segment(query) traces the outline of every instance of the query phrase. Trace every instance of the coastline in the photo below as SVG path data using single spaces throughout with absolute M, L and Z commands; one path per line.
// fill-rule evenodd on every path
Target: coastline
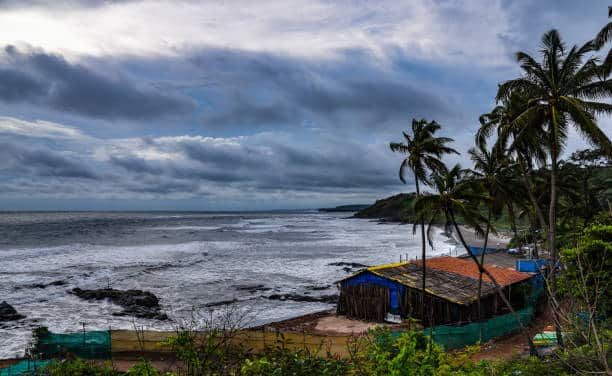
M 462 235 L 464 239 L 468 246 L 472 247 L 484 247 L 484 236 L 479 236 L 476 231 L 464 225 L 459 225 Z M 487 248 L 507 248 L 508 245 L 511 239 L 512 238 L 501 234 L 497 234 L 497 235 L 490 233 Z M 451 233 L 453 241 L 456 241 L 459 247 L 462 247 L 461 243 L 457 234 L 455 230 Z

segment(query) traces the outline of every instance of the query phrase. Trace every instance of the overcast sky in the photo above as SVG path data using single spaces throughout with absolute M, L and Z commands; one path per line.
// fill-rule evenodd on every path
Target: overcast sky
M 556 27 L 569 45 L 586 42 L 607 22 L 607 1 L 424 1 L 325 1 L 307 0 L 275 1 L 0 1 L 0 210 L 252 210 L 306 208 L 355 203 L 368 203 L 385 196 L 414 189 L 411 178 L 405 186 L 396 177 L 401 157 L 388 151 L 388 142 L 398 141 L 413 117 L 434 119 L 443 125 L 441 134 L 456 139 L 454 146 L 465 154 L 447 161 L 469 164 L 465 153 L 472 143 L 479 115 L 493 108 L 497 84 L 520 74 L 512 54 L 520 49 L 536 55 L 542 33 Z M 587 147 L 573 132 L 566 150 Z M 612 120 L 606 117 L 598 120 L 606 133 L 612 133 Z

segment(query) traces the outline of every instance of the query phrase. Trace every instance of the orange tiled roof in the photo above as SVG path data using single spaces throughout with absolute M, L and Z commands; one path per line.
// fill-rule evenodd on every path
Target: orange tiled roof
M 468 277 L 478 279 L 479 277 L 479 273 L 478 268 L 475 263 L 471 260 L 462 259 L 454 257 L 444 256 L 446 257 L 440 257 L 428 259 L 426 261 L 426 267 L 456 273 Z M 507 269 L 485 264 L 485 268 L 489 271 L 500 286 L 506 286 L 531 278 L 532 275 L 511 269 Z M 492 282 L 486 275 L 483 275 L 483 281 Z

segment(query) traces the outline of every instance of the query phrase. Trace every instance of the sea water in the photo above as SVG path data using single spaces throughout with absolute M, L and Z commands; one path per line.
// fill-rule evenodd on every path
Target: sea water
M 420 232 L 413 234 L 412 225 L 380 224 L 372 220 L 347 218 L 351 213 L 288 212 L 262 213 L 60 212 L 30 213 L 0 213 L 0 301 L 5 300 L 28 318 L 17 322 L 0 323 L 0 359 L 22 355 L 31 337 L 31 329 L 43 325 L 56 332 L 108 329 L 172 329 L 209 310 L 237 309 L 246 312 L 250 324 L 255 325 L 335 307 L 327 303 L 267 299 L 271 294 L 295 294 L 313 297 L 338 294 L 334 282 L 359 269 L 336 264 L 340 262 L 374 265 L 399 261 L 399 257 L 413 259 L 420 255 Z M 149 290 L 157 296 L 170 321 L 158 321 L 111 315 L 122 308 L 106 301 L 86 302 L 68 292 L 75 287 L 86 289 L 105 288 Z M 428 248 L 428 256 L 453 252 L 454 246 L 435 229 L 433 249 Z

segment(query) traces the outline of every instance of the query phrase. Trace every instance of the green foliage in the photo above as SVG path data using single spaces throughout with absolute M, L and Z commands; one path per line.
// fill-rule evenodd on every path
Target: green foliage
M 241 374 L 245 376 L 284 375 L 306 376 L 313 375 L 337 376 L 349 374 L 349 361 L 341 359 L 328 352 L 323 356 L 320 355 L 321 347 L 313 351 L 306 349 L 300 349 L 294 350 L 287 347 L 288 343 L 282 334 L 278 336 L 275 344 L 266 348 L 263 354 L 256 356 L 251 359 L 245 359 L 244 363 L 241 369 Z
M 255 357 L 252 359 L 246 359 L 240 373 L 245 376 L 289 375 L 302 376 L 318 375 L 333 376 L 347 375 L 349 370 L 349 365 L 347 361 L 333 357 L 320 357 L 306 350 L 290 350 L 282 346 L 278 346 L 267 350 L 263 355 Z
M 241 371 L 243 376 L 268 375 L 342 375 L 385 376 L 474 375 L 486 375 L 484 364 L 473 362 L 470 358 L 476 348 L 470 348 L 458 353 L 449 353 L 444 351 L 442 347 L 430 342 L 428 337 L 424 336 L 421 332 L 407 331 L 398 336 L 383 327 L 371 331 L 365 336 L 358 339 L 350 361 L 335 358 L 329 354 L 325 357 L 318 357 L 307 351 L 301 350 L 288 350 L 281 342 L 273 348 L 269 349 L 262 355 L 245 361 Z
M 525 376 L 560 376 L 569 375 L 567 368 L 564 364 L 555 357 L 539 358 L 535 357 L 531 357 L 526 359 L 516 359 L 508 361 L 502 360 L 488 363 L 486 362 L 481 363 L 482 368 L 485 370 L 484 375 L 497 376 L 514 376 L 518 375 Z
M 240 365 L 245 358 L 247 351 L 240 346 L 234 345 L 232 341 L 235 334 L 233 330 L 214 329 L 206 332 L 199 332 L 183 331 L 178 333 L 167 340 L 164 344 L 170 347 L 177 357 L 184 362 L 187 369 L 187 375 L 232 375 L 238 370 Z
M 583 346 L 572 351 L 560 352 L 551 357 L 477 362 L 470 359 L 481 347 L 471 346 L 458 351 L 445 351 L 442 346 L 438 345 L 420 331 L 406 331 L 398 335 L 385 328 L 379 327 L 362 336 L 354 339 L 350 359 L 341 359 L 328 352 L 322 350 L 290 349 L 282 336 L 261 354 L 253 355 L 243 352 L 238 357 L 241 367 L 234 367 L 228 362 L 228 355 L 208 359 L 208 366 L 202 360 L 201 343 L 194 341 L 193 335 L 177 335 L 173 341 L 178 351 L 176 355 L 187 363 L 200 365 L 199 369 L 192 368 L 179 375 L 205 375 L 280 376 L 284 375 L 305 376 L 315 375 L 332 376 L 448 376 L 452 375 L 467 376 L 509 376 L 520 375 L 525 376 L 566 375 L 572 373 L 572 367 L 585 367 L 581 369 L 596 369 L 591 366 L 593 347 Z M 114 370 L 110 365 L 76 359 L 52 363 L 42 370 L 40 375 L 53 376 L 113 376 L 117 375 L 140 376 L 170 376 L 170 373 L 163 374 L 154 368 L 150 362 L 142 360 L 125 373 Z M 606 340 L 610 338 L 608 333 Z
M 130 376 L 159 376 L 163 375 L 147 360 L 143 359 L 137 363 L 126 372 L 125 375 Z
M 612 294 L 607 286 L 610 286 L 612 267 L 612 225 L 592 225 L 585 230 L 576 247 L 563 249 L 561 255 L 566 271 L 558 284 L 559 290 L 570 296 L 576 298 L 586 306 L 592 306 L 598 314 L 608 317 L 612 308 Z
M 400 194 L 383 199 L 378 200 L 372 205 L 355 213 L 354 217 L 361 218 L 369 218 L 376 219 L 383 218 L 392 221 L 400 221 L 409 223 L 414 222 L 414 201 L 416 198 L 416 193 L 410 193 L 406 194 Z
M 78 359 L 54 362 L 41 369 L 39 374 L 46 376 L 110 376 L 121 375 L 121 373 L 113 368 L 109 363 L 102 364 L 84 360 L 77 358 Z

